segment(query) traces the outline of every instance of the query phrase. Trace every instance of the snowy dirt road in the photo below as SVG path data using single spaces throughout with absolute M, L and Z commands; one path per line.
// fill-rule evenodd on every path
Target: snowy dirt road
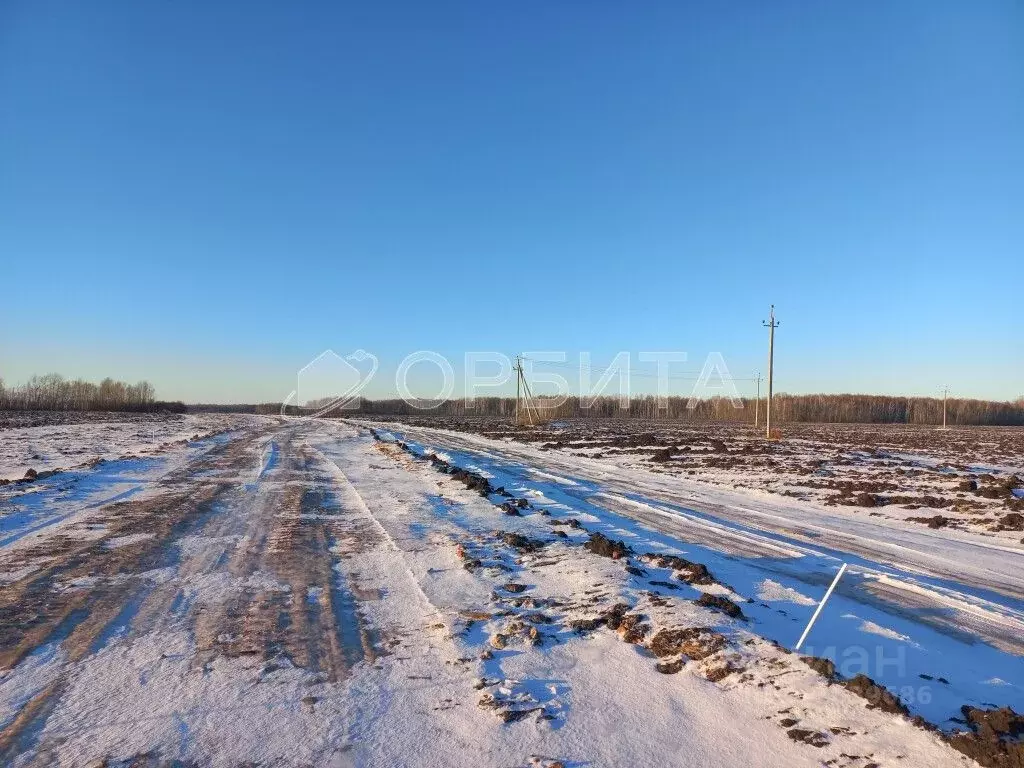
M 743 556 L 766 542 L 734 528 L 714 530 L 726 547 L 690 548 L 703 517 L 661 532 L 659 505 L 617 486 L 579 491 L 589 480 L 462 445 L 460 458 L 508 481 L 502 494 L 454 471 L 455 458 L 429 461 L 358 426 L 329 421 L 261 419 L 214 439 L 196 441 L 172 454 L 2 489 L 0 520 L 8 520 L 0 555 L 0 758 L 5 765 L 495 765 L 854 766 L 971 764 L 938 735 L 823 678 L 795 655 L 772 643 L 771 627 L 797 628 L 818 594 L 786 569 L 807 552 L 781 539 L 756 584 L 746 574 Z M 944 715 L 954 696 L 974 695 L 966 680 L 980 665 L 1019 659 L 1012 641 L 1015 606 L 980 593 L 970 595 L 979 630 L 975 637 L 906 619 L 976 651 L 960 675 L 932 684 L 917 674 L 917 655 L 903 656 L 904 674 L 915 678 L 913 707 L 949 730 Z M 911 625 L 892 623 L 877 604 L 861 599 L 851 624 L 864 636 L 891 642 Z M 622 531 L 634 550 L 626 557 L 584 543 L 599 531 Z M 1020 682 L 1002 665 L 990 698 L 997 704 L 1017 702 Z M 680 552 L 707 554 L 707 573 L 658 556 Z M 928 596 L 942 588 L 950 601 L 963 599 L 951 586 L 928 582 Z M 417 439 L 437 445 L 455 438 L 419 433 Z M 916 635 L 910 641 L 931 651 L 934 639 Z M 1001 621 L 1011 638 L 996 642 Z

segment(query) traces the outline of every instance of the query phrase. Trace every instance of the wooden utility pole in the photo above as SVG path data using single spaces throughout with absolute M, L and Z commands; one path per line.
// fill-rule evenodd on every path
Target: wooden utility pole
M 942 428 L 943 430 L 947 429 L 947 398 L 949 389 L 948 385 L 943 387 L 943 419 Z
M 517 354 L 515 367 L 517 384 L 516 395 L 515 420 L 516 427 L 519 425 L 520 390 L 520 385 L 522 374 L 520 356 Z
M 535 424 L 535 419 L 540 422 L 540 414 L 536 406 L 533 402 L 533 396 L 523 370 L 521 356 L 517 354 L 515 368 L 517 378 L 516 413 L 515 417 L 517 426 L 519 423 L 521 408 L 526 417 L 531 425 Z
M 759 371 L 755 372 L 757 392 L 755 403 L 755 429 L 759 424 L 759 413 L 760 391 L 761 376 Z
M 763 321 L 763 325 L 769 327 L 769 345 L 768 366 L 766 416 L 766 438 L 771 439 L 771 412 L 773 388 L 773 356 L 774 330 L 780 324 L 775 320 L 774 311 L 774 305 L 770 306 L 770 316 L 768 321 Z

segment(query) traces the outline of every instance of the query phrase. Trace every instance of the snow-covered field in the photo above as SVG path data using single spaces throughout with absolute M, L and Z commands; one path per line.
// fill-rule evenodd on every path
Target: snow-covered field
M 213 765 L 774 766 L 971 765 L 964 751 L 986 762 L 1020 751 L 1010 737 L 987 743 L 963 722 L 994 706 L 1023 707 L 1021 550 L 983 536 L 870 518 L 842 539 L 841 515 L 819 520 L 790 499 L 734 491 L 748 514 L 720 487 L 528 444 L 424 427 L 366 425 L 322 420 L 223 417 L 194 426 L 195 441 L 161 438 L 152 455 L 110 447 L 104 463 L 0 488 L 0 670 L 0 756 L 9 765 Z M 852 566 L 799 655 L 790 651 L 841 559 Z M 99 444 L 91 428 L 47 440 L 65 456 L 88 455 Z M 0 452 L 20 456 L 17 430 L 3 430 Z M 954 575 L 938 566 L 952 556 L 962 558 Z
M 942 430 L 927 426 L 816 424 L 783 424 L 784 439 L 773 442 L 763 440 L 763 432 L 746 425 L 715 424 L 693 425 L 675 423 L 591 419 L 515 428 L 504 422 L 426 418 L 421 424 L 474 433 L 573 456 L 599 459 L 613 467 L 640 468 L 731 490 L 751 491 L 751 497 L 781 496 L 829 508 L 853 518 L 884 518 L 930 528 L 981 533 L 1006 542 L 1024 543 L 1024 429 L 1009 427 L 965 427 Z
M 174 415 L 115 413 L 74 413 L 0 412 L 0 481 L 22 479 L 29 470 L 44 472 L 82 467 L 97 461 L 162 454 L 174 446 L 222 432 L 252 419 L 252 417 L 220 414 Z

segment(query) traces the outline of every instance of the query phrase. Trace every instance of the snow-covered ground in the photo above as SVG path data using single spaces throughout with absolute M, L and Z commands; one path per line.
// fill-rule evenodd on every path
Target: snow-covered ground
M 858 554 L 847 587 L 834 597 L 803 652 L 827 657 L 832 638 L 851 635 L 866 658 L 838 658 L 838 676 L 825 678 L 789 650 L 839 561 L 838 551 L 689 509 L 630 468 L 614 474 L 577 456 L 571 464 L 548 461 L 556 453 L 456 433 L 394 428 L 391 435 L 336 421 L 269 418 L 236 422 L 231 430 L 144 458 L 122 459 L 116 472 L 84 467 L 73 488 L 60 489 L 61 475 L 0 489 L 0 519 L 19 516 L 0 552 L 0 733 L 2 763 L 20 766 L 110 764 L 452 766 L 478 765 L 925 766 L 970 764 L 943 736 L 888 710 L 882 691 L 844 682 L 858 671 L 887 682 L 902 674 L 906 706 L 949 732 L 961 726 L 945 717 L 953 703 L 1020 706 L 1019 605 L 979 583 L 968 589 L 937 575 L 909 574 Z M 955 606 L 950 615 L 929 624 L 885 592 L 907 586 Z M 15 507 L 16 493 L 49 494 L 45 504 Z M 988 696 L 976 700 L 983 673 Z
M 95 461 L 164 454 L 175 446 L 219 433 L 250 421 L 256 417 L 220 414 L 184 414 L 180 415 L 84 413 L 52 414 L 52 418 L 45 418 L 46 414 L 9 412 L 0 421 L 0 480 L 19 480 L 30 470 L 40 472 L 78 468 Z
M 1005 543 L 1021 543 L 1024 536 L 1024 429 L 1011 427 L 966 427 L 942 430 L 933 427 L 900 425 L 786 424 L 781 441 L 765 441 L 762 432 L 745 425 L 631 421 L 593 419 L 562 422 L 526 428 L 495 421 L 427 418 L 415 421 L 429 427 L 449 427 L 573 456 L 598 459 L 612 467 L 634 468 L 697 481 L 703 486 L 749 491 L 753 498 L 780 496 L 827 508 L 849 518 L 881 518 L 935 530 L 980 532 Z
M 911 711 L 945 728 L 955 726 L 962 705 L 997 701 L 1024 709 L 1024 546 L 1000 546 L 988 537 L 964 531 L 934 530 L 885 517 L 853 518 L 838 510 L 791 498 L 747 490 L 727 490 L 682 476 L 652 472 L 645 466 L 621 466 L 603 460 L 520 442 L 428 427 L 392 423 L 375 425 L 427 453 L 434 453 L 495 478 L 495 484 L 514 484 L 542 497 L 538 503 L 558 503 L 583 514 L 608 535 L 649 548 L 672 547 L 705 564 L 745 598 L 761 597 L 758 605 L 743 608 L 753 616 L 759 634 L 791 648 L 841 561 L 851 566 L 803 649 L 830 657 L 851 674 L 863 671 L 901 693 Z M 795 606 L 764 599 L 782 586 Z

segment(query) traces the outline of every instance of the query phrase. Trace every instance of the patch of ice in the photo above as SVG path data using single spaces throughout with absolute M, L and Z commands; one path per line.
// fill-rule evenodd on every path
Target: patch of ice
M 783 585 L 770 579 L 766 579 L 760 585 L 758 593 L 758 597 L 765 602 L 775 602 L 782 601 L 795 603 L 799 605 L 811 606 L 816 605 L 816 601 L 792 588 Z
M 909 637 L 893 630 L 882 626 L 870 621 L 864 620 L 859 627 L 860 631 L 892 639 L 908 642 L 911 641 Z

